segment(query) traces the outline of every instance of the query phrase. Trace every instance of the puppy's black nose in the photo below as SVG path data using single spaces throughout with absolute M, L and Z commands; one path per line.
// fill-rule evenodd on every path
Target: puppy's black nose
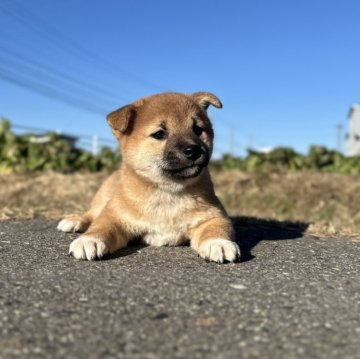
M 202 154 L 202 150 L 200 146 L 196 145 L 191 145 L 187 147 L 186 147 L 183 152 L 184 152 L 185 156 L 189 159 L 194 161 L 199 158 Z

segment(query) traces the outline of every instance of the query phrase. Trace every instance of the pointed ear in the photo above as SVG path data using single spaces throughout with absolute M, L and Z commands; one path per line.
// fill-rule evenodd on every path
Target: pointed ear
M 107 121 L 111 127 L 113 132 L 117 138 L 119 133 L 124 134 L 131 131 L 132 125 L 133 127 L 133 122 L 136 116 L 136 108 L 132 105 L 127 105 L 110 113 L 107 117 Z
M 208 109 L 209 105 L 212 105 L 217 108 L 222 108 L 222 104 L 220 100 L 213 94 L 208 92 L 196 92 L 191 95 L 191 96 L 205 111 Z

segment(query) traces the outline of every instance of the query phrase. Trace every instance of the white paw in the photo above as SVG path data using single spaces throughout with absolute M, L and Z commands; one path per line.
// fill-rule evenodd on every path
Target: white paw
M 212 261 L 219 263 L 222 263 L 226 261 L 230 262 L 234 262 L 240 258 L 240 251 L 238 245 L 234 242 L 230 240 L 219 238 L 209 239 L 201 243 L 200 248 L 199 246 L 198 252 L 201 257 L 206 259 Z
M 105 243 L 101 240 L 95 237 L 90 236 L 82 235 L 71 243 L 69 250 L 69 255 L 71 255 L 77 259 L 84 259 L 91 260 L 100 259 L 110 252 L 108 248 Z
M 81 221 L 77 220 L 69 219 L 64 219 L 60 221 L 57 227 L 57 228 L 59 231 L 68 232 L 77 232 L 82 230 L 82 225 Z

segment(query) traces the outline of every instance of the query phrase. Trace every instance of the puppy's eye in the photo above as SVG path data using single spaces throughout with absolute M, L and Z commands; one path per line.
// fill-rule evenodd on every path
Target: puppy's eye
M 194 133 L 198 136 L 200 136 L 204 131 L 204 129 L 196 125 L 194 125 L 193 128 Z
M 167 136 L 167 135 L 166 131 L 162 130 L 160 130 L 156 132 L 152 134 L 151 133 L 151 137 L 155 138 L 153 139 L 161 140 L 165 139 Z

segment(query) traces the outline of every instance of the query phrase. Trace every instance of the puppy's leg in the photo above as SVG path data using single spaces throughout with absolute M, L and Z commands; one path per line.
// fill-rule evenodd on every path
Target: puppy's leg
M 126 246 L 131 236 L 124 230 L 122 225 L 111 208 L 106 207 L 101 213 L 92 223 L 86 232 L 70 244 L 69 253 L 71 255 L 77 259 L 84 259 L 91 260 L 100 259 L 106 255 L 114 252 Z
M 191 236 L 191 247 L 195 249 L 201 257 L 214 262 L 222 263 L 226 261 L 230 262 L 234 262 L 240 258 L 240 251 L 238 245 L 232 240 L 233 236 L 233 231 L 231 223 L 229 219 L 222 217 L 217 218 L 213 218 L 203 223 L 192 231 Z
M 93 219 L 93 216 L 88 212 L 83 215 L 73 216 L 68 217 L 61 220 L 56 228 L 60 231 L 67 232 L 79 232 L 81 233 L 86 231 L 90 225 Z
M 95 195 L 91 202 L 90 208 L 84 215 L 80 216 L 73 216 L 67 217 L 60 221 L 57 227 L 58 230 L 66 232 L 85 232 L 89 227 L 92 221 L 97 218 L 109 201 L 113 196 L 113 189 L 117 187 L 117 183 L 119 175 L 119 171 L 116 171 L 104 182 Z

